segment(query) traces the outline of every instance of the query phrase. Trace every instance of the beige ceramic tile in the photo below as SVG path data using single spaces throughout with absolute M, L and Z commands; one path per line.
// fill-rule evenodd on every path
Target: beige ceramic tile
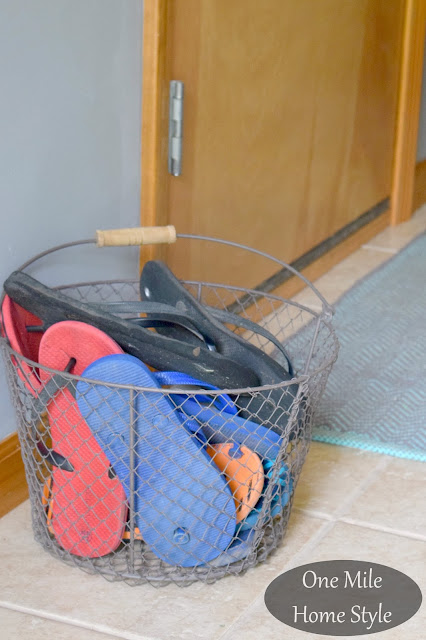
M 91 630 L 78 627 L 51 620 L 9 609 L 0 608 L 0 636 L 2 640 L 49 640 L 56 638 L 59 640 L 113 640 L 114 636 L 108 635 Z
M 313 310 L 314 311 L 321 311 L 323 306 L 322 302 L 318 296 L 313 292 L 311 288 L 307 287 L 291 298 L 292 300 Z
M 313 313 L 309 310 L 304 310 L 290 302 L 279 307 L 260 321 L 259 323 L 279 341 L 284 344 L 291 337 L 315 318 L 315 314 L 316 310 L 312 308 Z M 271 343 L 266 341 L 265 338 L 251 332 L 246 332 L 243 334 L 246 339 L 257 347 L 261 347 L 268 353 L 276 351 L 276 347 Z
M 109 583 L 100 576 L 86 574 L 76 568 L 68 567 L 50 556 L 33 540 L 30 525 L 29 503 L 25 503 L 0 520 L 0 604 L 11 603 L 28 610 L 59 616 L 65 620 L 101 631 L 107 630 L 120 637 L 132 639 L 146 638 L 165 639 L 210 639 L 219 637 L 240 614 L 302 548 L 327 522 L 297 513 L 292 514 L 288 533 L 282 544 L 266 563 L 250 570 L 243 577 L 227 577 L 212 585 L 197 584 L 182 588 L 172 585 L 157 589 L 147 585 L 132 587 L 122 583 Z
M 331 269 L 324 275 L 315 281 L 315 286 L 330 304 L 334 304 L 337 300 L 359 280 L 364 277 L 391 257 L 391 255 L 383 252 L 367 249 L 359 249 L 353 253 Z M 318 308 L 318 298 L 312 290 L 305 289 L 295 297 L 295 300 L 313 309 Z
M 368 242 L 364 247 L 385 250 L 392 253 L 396 253 L 417 236 L 426 230 L 426 204 L 416 212 L 410 220 L 394 227 L 389 227 Z
M 357 491 L 366 478 L 383 459 L 380 455 L 360 450 L 317 442 L 313 442 L 304 465 L 295 494 L 295 507 L 310 511 L 332 516 L 338 511 L 344 501 L 350 499 L 351 494 Z
M 423 592 L 426 585 L 425 569 L 426 557 L 426 543 L 390 534 L 337 522 L 332 531 L 321 540 L 316 548 L 297 558 L 297 565 L 324 560 L 345 559 L 369 561 L 390 566 L 405 573 L 418 583 Z M 265 607 L 262 593 L 248 610 L 242 612 L 240 617 L 224 635 L 221 640 L 256 640 L 260 638 L 287 638 L 294 640 L 313 638 L 327 640 L 331 636 L 313 635 L 285 626 L 274 618 Z M 426 624 L 426 608 L 422 606 L 415 616 L 402 625 L 370 636 L 378 640 L 419 640 L 424 637 L 424 631 Z M 346 637 L 349 640 L 355 636 Z M 364 635 L 359 637 L 371 637 Z
M 394 458 L 389 458 L 388 465 L 376 478 L 345 514 L 352 519 L 384 527 L 414 534 L 422 535 L 426 538 L 426 463 Z

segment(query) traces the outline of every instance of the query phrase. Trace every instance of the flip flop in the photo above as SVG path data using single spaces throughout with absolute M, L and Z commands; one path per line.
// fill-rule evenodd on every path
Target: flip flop
M 27 325 L 39 326 L 43 323 L 39 318 L 34 315 L 20 306 L 7 295 L 5 295 L 2 306 L 2 333 L 8 340 L 11 348 L 23 356 L 35 362 L 38 362 L 39 345 L 42 337 L 41 333 L 32 333 L 27 330 Z M 22 361 L 18 363 L 13 357 L 12 360 L 17 370 L 17 374 L 24 383 L 26 388 L 32 395 L 36 395 L 37 391 L 40 386 L 40 380 L 38 376 L 38 370 L 31 367 L 26 363 Z
M 263 464 L 265 477 L 265 491 L 269 482 L 274 482 L 274 487 L 270 503 L 262 517 L 263 522 L 272 519 L 281 513 L 290 500 L 293 489 L 293 478 L 286 464 L 282 464 L 278 478 L 274 470 L 275 460 L 264 460 Z M 238 536 L 243 532 L 260 527 L 260 520 L 264 502 L 264 496 L 262 496 L 258 503 L 245 519 L 240 522 L 237 530 Z
M 223 474 L 227 477 L 228 484 L 235 501 L 237 518 L 237 524 L 246 517 L 255 506 L 261 497 L 264 481 L 263 467 L 260 458 L 253 452 L 243 445 L 237 446 L 231 443 L 207 445 L 207 452 Z
M 234 403 L 229 395 L 223 393 L 210 396 L 206 394 L 187 395 L 188 389 L 207 389 L 219 391 L 217 387 L 208 384 L 181 373 L 172 371 L 154 372 L 154 376 L 160 385 L 169 387 L 170 397 L 177 411 L 186 415 L 187 419 L 185 423 L 186 427 L 195 434 L 202 434 L 203 441 L 211 445 L 222 444 L 227 441 L 237 445 L 244 445 L 253 452 L 264 458 L 277 458 L 284 440 L 274 431 L 260 424 L 241 417 Z
M 54 531 L 52 527 L 52 496 L 51 492 L 52 484 L 52 478 L 50 475 L 46 480 L 43 486 L 42 495 L 41 501 L 46 513 L 46 522 L 48 531 L 54 536 Z M 123 542 L 127 542 L 131 540 L 131 533 L 130 529 L 126 525 L 123 535 Z M 134 540 L 138 540 L 142 541 L 142 536 L 141 536 L 138 528 L 134 528 Z
M 72 320 L 85 322 L 107 333 L 127 352 L 139 358 L 156 369 L 162 370 L 175 369 L 182 371 L 223 388 L 235 388 L 242 385 L 246 387 L 255 386 L 258 377 L 250 368 L 205 347 L 201 346 L 194 349 L 189 345 L 162 335 L 106 312 L 100 313 L 86 304 L 75 300 L 58 291 L 45 286 L 27 274 L 16 270 L 4 283 L 5 292 L 22 307 L 31 311 L 41 318 L 45 327 L 64 320 Z
M 220 354 L 237 362 L 256 372 L 258 379 L 254 386 L 265 386 L 291 380 L 293 375 L 264 352 L 231 331 L 209 314 L 206 310 L 177 279 L 164 263 L 157 261 L 148 261 L 141 272 L 140 285 L 141 299 L 153 302 L 167 303 L 186 313 L 203 335 L 208 335 Z M 290 412 L 298 391 L 298 384 L 295 383 L 289 386 L 246 395 L 240 394 L 235 401 L 243 416 L 252 419 L 258 420 L 280 434 L 286 433 Z M 240 383 L 239 388 L 245 387 Z
M 208 335 L 202 335 L 184 312 L 170 305 L 161 303 L 140 301 L 130 302 L 85 303 L 99 312 L 111 313 L 115 315 L 126 314 L 145 313 L 149 315 L 145 318 L 126 318 L 137 322 L 141 320 L 147 321 L 146 326 L 150 326 L 149 319 L 164 320 L 164 328 L 168 330 L 159 332 L 174 338 L 190 342 L 196 345 L 201 341 L 212 345 Z M 285 358 L 287 365 L 288 373 L 293 376 L 293 367 L 283 344 L 265 328 L 243 316 L 238 315 L 225 310 L 206 305 L 202 305 L 208 313 L 223 324 L 229 324 L 236 327 L 245 329 L 266 338 Z M 189 336 L 188 332 L 194 334 Z
M 204 406 L 192 398 L 183 399 L 181 394 L 172 393 L 171 397 L 177 409 L 185 414 L 189 419 L 198 423 L 203 434 L 210 445 L 230 442 L 239 445 L 244 445 L 259 456 L 263 458 L 275 458 L 279 455 L 280 449 L 283 444 L 283 439 L 274 431 L 238 415 L 231 414 L 214 406 Z
M 209 563 L 210 566 L 226 566 L 244 559 L 254 550 L 254 542 L 256 534 L 255 528 L 254 529 L 240 530 L 229 547 L 220 555 Z
M 86 557 L 99 557 L 114 551 L 121 542 L 126 523 L 127 507 L 126 496 L 119 479 L 111 472 L 110 463 L 80 413 L 76 401 L 69 388 L 60 388 L 47 404 L 47 409 L 51 430 L 52 450 L 48 458 L 52 465 L 51 504 L 50 526 L 59 544 L 71 554 Z M 121 348 L 108 336 L 90 325 L 73 321 L 64 321 L 51 326 L 44 334 L 40 343 L 39 360 L 42 366 L 64 371 L 72 359 L 74 360 L 69 372 L 80 376 L 90 363 L 107 354 L 121 354 Z M 47 371 L 40 369 L 41 381 L 47 385 L 53 380 Z
M 262 494 L 264 479 L 264 470 L 259 456 L 245 446 L 238 446 L 233 443 L 210 444 L 204 434 L 203 440 L 208 454 L 226 477 L 236 505 L 237 523 L 244 519 L 257 503 Z M 178 393 L 177 388 L 182 391 L 182 387 L 196 389 L 209 389 L 219 391 L 212 386 L 178 372 L 154 372 L 155 379 L 164 387 L 168 386 L 175 402 L 185 402 L 189 395 Z M 216 408 L 233 416 L 237 414 L 237 409 L 229 396 L 223 393 L 212 398 L 204 394 L 197 394 L 196 398 L 192 397 L 194 404 L 201 403 L 214 404 Z M 199 433 L 200 429 L 197 422 L 192 421 L 192 425 L 185 424 L 192 432 Z
M 108 457 L 129 498 L 134 495 L 134 520 L 145 542 L 156 555 L 168 564 L 187 567 L 201 565 L 212 560 L 227 548 L 232 541 L 236 526 L 236 513 L 234 501 L 225 480 L 200 443 L 185 427 L 179 414 L 165 395 L 157 390 L 161 388 L 150 370 L 137 358 L 127 354 L 104 357 L 91 364 L 82 374 L 85 378 L 103 383 L 98 384 L 81 381 L 77 382 L 77 400 L 81 413 Z M 149 391 L 110 388 L 106 384 L 119 384 L 153 389 Z M 130 451 L 135 451 L 132 475 Z

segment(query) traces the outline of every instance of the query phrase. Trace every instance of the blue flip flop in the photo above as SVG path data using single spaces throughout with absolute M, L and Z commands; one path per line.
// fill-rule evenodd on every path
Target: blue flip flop
M 191 421 L 189 427 L 192 431 L 194 422 L 198 423 L 205 438 L 209 444 L 219 444 L 225 442 L 233 442 L 237 444 L 243 444 L 263 458 L 274 459 L 278 456 L 283 441 L 279 434 L 272 430 L 238 415 L 238 410 L 230 397 L 226 394 L 213 396 L 199 394 L 192 396 L 170 390 L 170 396 L 177 410 L 187 416 Z M 153 374 L 160 385 L 177 386 L 198 386 L 206 389 L 217 390 L 217 388 L 184 374 L 172 371 L 162 371 Z
M 161 393 L 154 391 L 160 387 L 153 374 L 139 359 L 126 354 L 103 357 L 91 364 L 83 373 L 84 378 L 99 381 L 104 384 L 91 383 L 80 380 L 77 384 L 77 400 L 80 411 L 111 463 L 129 499 L 133 489 L 135 522 L 145 542 L 156 555 L 167 563 L 186 567 L 204 564 L 213 560 L 232 544 L 236 527 L 236 514 L 234 500 L 225 480 L 204 449 L 201 442 L 183 426 L 183 420 L 171 402 Z M 130 394 L 133 393 L 134 475 L 130 474 L 131 428 Z M 153 388 L 152 392 L 140 392 L 108 387 L 108 383 Z
M 225 442 L 233 442 L 238 445 L 243 444 L 262 458 L 277 458 L 282 444 L 282 438 L 275 432 L 249 420 L 220 409 L 213 405 L 205 406 L 192 398 L 182 399 L 181 395 L 172 394 L 171 397 L 177 409 L 185 414 L 193 421 L 198 422 L 204 435 L 210 444 L 219 444 Z
M 176 407 L 187 415 L 187 427 L 207 443 L 212 444 L 230 440 L 236 443 L 245 445 L 263 457 L 263 464 L 265 476 L 264 493 L 269 482 L 274 482 L 274 487 L 270 504 L 261 519 L 265 521 L 273 518 L 281 513 L 290 500 L 293 488 L 293 478 L 286 464 L 282 464 L 278 476 L 274 467 L 281 445 L 279 436 L 273 431 L 243 418 L 237 415 L 237 409 L 228 394 L 209 395 L 197 394 L 196 398 L 184 393 L 174 393 L 171 389 L 171 397 Z M 236 537 L 230 548 L 213 561 L 217 566 L 227 564 L 226 559 L 231 551 L 235 556 L 234 562 L 246 556 L 251 549 L 252 540 L 246 536 L 242 539 L 242 534 L 253 530 L 259 521 L 264 502 L 263 495 L 256 505 L 244 520 L 237 525 Z M 218 388 L 178 372 L 168 371 L 153 373 L 157 380 L 163 386 L 199 387 L 214 390 Z
M 253 549 L 253 544 L 256 532 L 253 528 L 244 530 L 240 529 L 231 545 L 223 552 L 209 563 L 212 566 L 218 567 L 219 566 L 226 566 L 244 559 L 246 558 Z

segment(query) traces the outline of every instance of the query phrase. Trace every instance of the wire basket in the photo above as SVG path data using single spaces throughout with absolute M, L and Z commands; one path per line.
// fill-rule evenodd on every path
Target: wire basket
M 132 585 L 146 583 L 158 586 L 173 582 L 182 586 L 198 580 L 211 583 L 228 574 L 240 574 L 266 559 L 283 538 L 288 522 L 295 488 L 311 441 L 312 418 L 337 355 L 338 344 L 331 322 L 331 308 L 312 284 L 290 266 L 259 251 L 238 244 L 205 237 L 177 235 L 190 241 L 219 243 L 254 253 L 289 270 L 315 292 L 322 307 L 319 312 L 278 296 L 244 288 L 204 282 L 184 282 L 187 291 L 211 313 L 230 310 L 242 320 L 255 320 L 260 328 L 232 327 L 239 339 L 253 345 L 291 373 L 284 381 L 255 387 L 216 389 L 145 369 L 145 379 L 131 372 L 141 366 L 133 359 L 118 382 L 108 364 L 106 377 L 79 375 L 26 358 L 12 348 L 6 336 L 0 340 L 18 423 L 18 430 L 30 496 L 34 537 L 51 555 L 91 573 L 99 573 L 109 580 L 123 580 Z M 94 304 L 139 301 L 139 281 L 116 281 L 68 285 L 55 288 L 72 300 Z M 86 240 L 53 248 L 24 264 L 23 270 L 48 253 L 90 241 Z M 139 382 L 157 375 L 157 385 Z

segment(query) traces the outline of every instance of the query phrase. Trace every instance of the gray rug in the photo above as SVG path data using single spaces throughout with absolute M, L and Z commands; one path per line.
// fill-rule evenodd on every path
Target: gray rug
M 337 302 L 334 323 L 341 346 L 338 359 L 330 375 L 326 390 L 317 412 L 313 438 L 319 441 L 349 446 L 422 461 L 426 461 L 426 234 L 422 234 L 394 257 L 358 283 Z

